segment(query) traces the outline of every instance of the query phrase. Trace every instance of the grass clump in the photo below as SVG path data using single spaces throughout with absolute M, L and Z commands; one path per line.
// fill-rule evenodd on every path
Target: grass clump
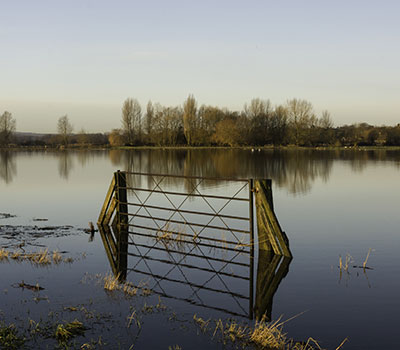
M 3 248 L 0 251 L 0 261 L 8 260 L 9 254 L 9 252 Z
M 116 276 L 109 272 L 103 279 L 104 285 L 104 289 L 108 291 L 121 291 L 127 296 L 136 296 L 140 288 L 142 296 L 148 296 L 152 294 L 152 290 L 143 283 L 139 283 L 139 286 L 136 286 L 129 282 L 120 283 L 120 274 L 116 275 Z
M 271 322 L 267 322 L 265 316 L 261 320 L 257 321 L 254 326 L 242 325 L 238 324 L 235 320 L 229 320 L 225 323 L 220 319 L 215 322 L 215 327 L 212 335 L 212 339 L 219 334 L 225 344 L 229 341 L 233 343 L 236 342 L 240 342 L 244 347 L 249 346 L 253 346 L 258 349 L 279 350 L 313 350 L 318 349 L 322 350 L 317 341 L 310 337 L 306 342 L 297 342 L 289 338 L 286 333 L 283 332 L 283 326 L 286 321 L 282 321 L 279 319 Z M 210 325 L 210 320 L 205 320 L 195 314 L 193 320 L 200 328 L 203 333 L 206 333 L 211 330 Z M 336 350 L 340 349 L 347 340 L 345 339 Z
M 119 279 L 120 275 L 119 274 L 115 276 L 111 273 L 110 273 L 106 275 L 103 280 L 104 282 L 104 289 L 105 289 L 109 291 L 119 290 L 120 288 L 120 284 Z
M 83 335 L 86 329 L 83 324 L 83 323 L 75 319 L 74 321 L 68 323 L 62 324 L 58 324 L 54 335 L 59 344 L 64 344 L 68 343 L 68 341 L 74 337 L 78 336 Z
M 5 250 L 3 247 L 0 251 L 0 262 L 7 262 L 11 259 L 18 262 L 28 261 L 37 266 L 49 265 L 53 263 L 54 264 L 58 264 L 62 262 L 69 263 L 73 262 L 73 258 L 67 258 L 63 260 L 61 253 L 56 250 L 51 253 L 47 248 L 38 252 L 29 252 L 11 251 Z
M 18 332 L 14 324 L 6 325 L 2 323 L 0 323 L 0 348 L 3 349 L 8 349 L 12 350 L 21 348 L 24 344 L 25 340 L 26 339 L 21 336 L 19 336 Z

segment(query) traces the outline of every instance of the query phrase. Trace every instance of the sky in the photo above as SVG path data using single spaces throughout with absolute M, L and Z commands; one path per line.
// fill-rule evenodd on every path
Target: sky
M 336 125 L 366 122 L 376 125 L 394 125 L 400 122 L 400 1 L 364 1 L 350 0 L 342 1 L 300 0 L 296 1 L 214 0 L 123 1 L 83 0 L 58 1 L 54 0 L 25 0 L 14 1 L 0 0 L 0 114 L 6 110 L 11 112 L 17 123 L 17 131 L 32 132 L 56 132 L 58 118 L 67 114 L 76 131 L 83 129 L 88 132 L 105 132 L 121 126 L 121 105 L 127 97 L 137 98 L 144 110 L 148 100 L 166 105 L 180 105 L 190 93 L 194 95 L 199 105 L 204 104 L 239 110 L 253 98 L 270 99 L 273 105 L 282 104 L 293 98 L 306 99 L 312 103 L 317 116 L 327 109 Z

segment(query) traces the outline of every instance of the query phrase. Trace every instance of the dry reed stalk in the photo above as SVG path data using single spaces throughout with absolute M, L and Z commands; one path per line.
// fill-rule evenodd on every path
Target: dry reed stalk
M 347 340 L 348 342 L 348 338 L 345 338 L 342 342 L 336 349 L 337 350 L 338 350 L 344 345 Z
M 201 318 L 202 317 L 197 317 L 196 313 L 193 317 L 193 320 L 199 325 L 201 330 L 206 333 L 210 320 L 209 318 L 207 321 Z
M 364 262 L 363 263 L 363 269 L 365 270 L 368 259 L 370 254 L 372 250 L 372 248 L 369 248 L 368 253 Z

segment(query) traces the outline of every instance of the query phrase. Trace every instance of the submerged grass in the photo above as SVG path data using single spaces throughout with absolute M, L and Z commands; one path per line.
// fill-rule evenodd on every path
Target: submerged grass
M 187 244 L 197 244 L 198 237 L 195 233 L 192 239 L 184 234 L 185 230 L 183 227 L 172 227 L 168 221 L 161 230 L 159 230 L 156 235 L 156 241 L 163 243 L 163 244 L 167 250 L 173 248 L 179 251 L 185 250 Z

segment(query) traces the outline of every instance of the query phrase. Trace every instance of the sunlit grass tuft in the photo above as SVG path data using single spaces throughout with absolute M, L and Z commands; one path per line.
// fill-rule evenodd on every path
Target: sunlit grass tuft
M 9 252 L 7 251 L 3 248 L 0 251 L 0 261 L 7 260 L 8 260 Z
M 119 276 L 120 276 L 119 274 L 115 276 L 111 273 L 110 273 L 106 275 L 103 280 L 104 280 L 104 289 L 105 289 L 109 291 L 119 290 L 120 289 Z
M 83 335 L 86 329 L 83 324 L 83 323 L 77 320 L 68 323 L 62 324 L 57 325 L 57 327 L 55 333 L 55 337 L 59 343 L 60 344 L 65 344 L 72 338 L 76 336 Z
M 12 260 L 18 262 L 28 261 L 37 266 L 44 266 L 52 264 L 58 264 L 64 261 L 66 263 L 70 263 L 74 261 L 74 259 L 70 257 L 63 259 L 61 253 L 57 250 L 50 253 L 48 248 L 40 250 L 39 252 L 22 252 L 17 250 L 15 251 L 9 251 L 2 248 L 0 251 L 0 262 L 6 262 Z
M 127 296 L 133 296 L 137 295 L 138 291 L 141 290 L 141 296 L 148 296 L 153 292 L 148 288 L 145 283 L 141 282 L 138 286 L 133 285 L 132 283 L 128 282 L 120 283 L 120 274 L 116 275 L 116 276 L 109 272 L 103 279 L 104 285 L 104 289 L 108 291 L 121 291 Z
M 283 328 L 284 323 L 289 321 L 281 321 L 281 317 L 277 321 L 267 322 L 265 317 L 255 323 L 253 327 L 239 324 L 234 320 L 230 320 L 224 323 L 221 319 L 215 321 L 215 327 L 212 334 L 213 339 L 216 335 L 220 335 L 225 344 L 227 341 L 234 342 L 240 342 L 243 347 L 252 346 L 258 349 L 279 350 L 313 350 L 318 349 L 322 350 L 317 341 L 310 337 L 306 342 L 297 342 L 290 338 L 284 333 Z M 205 320 L 195 314 L 193 317 L 194 322 L 198 325 L 203 333 L 213 330 L 210 327 L 210 320 Z M 336 350 L 340 349 L 347 340 L 346 338 Z

